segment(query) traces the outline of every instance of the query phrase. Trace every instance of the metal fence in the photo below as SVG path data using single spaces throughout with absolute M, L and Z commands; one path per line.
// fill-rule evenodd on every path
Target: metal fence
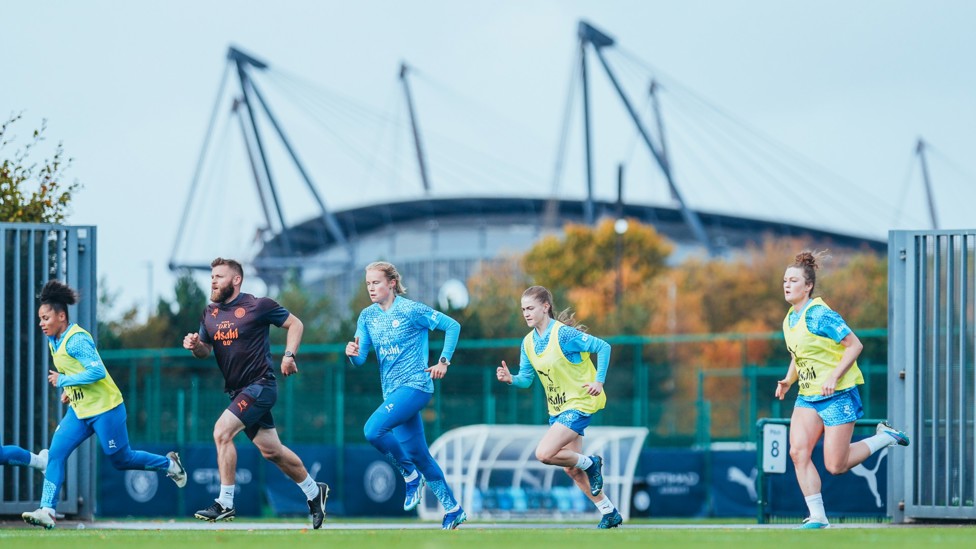
M 605 387 L 608 397 L 608 407 L 595 417 L 593 425 L 636 426 L 649 428 L 648 446 L 706 447 L 710 442 L 755 440 L 754 424 L 758 418 L 788 416 L 791 402 L 774 400 L 775 381 L 784 375 L 790 360 L 780 333 L 762 334 L 729 334 L 669 337 L 610 337 L 614 355 Z M 126 398 L 130 438 L 135 442 L 191 443 L 211 441 L 213 424 L 229 401 L 222 392 L 223 380 L 213 359 L 198 360 L 182 349 L 102 351 L 102 357 Z M 373 358 L 360 368 L 349 366 L 342 344 L 302 345 L 298 376 L 279 378 L 279 400 L 273 412 L 282 440 L 293 443 L 363 443 L 362 426 L 381 401 L 378 371 Z M 545 424 L 548 416 L 541 386 L 536 382 L 530 390 L 520 390 L 497 382 L 494 371 L 502 359 L 517 364 L 520 340 L 461 340 L 447 377 L 437 382 L 434 398 L 424 411 L 426 436 L 431 441 L 449 429 L 474 424 Z M 697 365 L 657 361 L 677 348 L 688 356 L 705 356 L 705 346 L 727 343 L 731 340 L 744 346 L 766 341 L 774 352 L 769 364 L 703 368 Z M 885 330 L 863 330 L 857 334 L 878 356 L 862 355 L 860 362 L 867 381 L 862 394 L 868 416 L 884 415 L 887 379 L 885 362 L 886 336 Z M 280 347 L 272 349 L 276 357 L 283 351 Z
M 71 319 L 86 327 L 96 338 L 96 231 L 94 227 L 68 227 L 39 224 L 5 224 L 0 224 L 0 305 L 2 312 L 0 316 L 0 402 L 0 443 L 18 445 L 35 452 L 48 447 L 52 434 L 65 410 L 57 394 L 47 383 L 47 372 L 53 366 L 45 337 L 37 326 L 38 293 L 47 279 L 58 278 L 77 288 L 83 297 L 82 301 L 69 309 Z M 94 462 L 91 458 L 95 443 L 91 441 L 78 448 L 69 461 L 59 511 L 90 519 L 94 506 Z M 36 508 L 40 500 L 42 477 L 28 467 L 3 467 L 0 471 L 0 515 L 15 514 Z
M 974 441 L 976 437 L 976 344 L 974 340 L 976 299 L 976 231 L 892 231 L 889 235 L 889 354 L 890 358 L 888 415 L 899 425 L 904 425 L 914 437 L 908 452 L 894 452 L 889 470 L 889 508 L 895 522 L 923 519 L 976 519 L 976 464 L 974 460 Z

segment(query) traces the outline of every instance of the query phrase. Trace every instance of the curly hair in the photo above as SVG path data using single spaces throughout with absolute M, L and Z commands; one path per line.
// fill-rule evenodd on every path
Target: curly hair
M 67 317 L 67 307 L 78 302 L 79 298 L 77 291 L 61 281 L 52 279 L 45 284 L 40 293 L 39 298 L 41 305 L 46 305 L 52 308 L 56 312 L 64 312 Z
M 804 250 L 796 255 L 792 264 L 787 267 L 800 269 L 803 273 L 805 280 L 811 284 L 810 294 L 812 297 L 816 282 L 816 271 L 820 266 L 817 261 L 821 263 L 826 259 L 830 257 L 828 250 L 816 251 Z

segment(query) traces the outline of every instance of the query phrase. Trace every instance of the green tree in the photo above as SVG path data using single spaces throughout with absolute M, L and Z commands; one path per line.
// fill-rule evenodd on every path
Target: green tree
M 567 224 L 562 238 L 548 237 L 540 241 L 527 252 L 524 259 L 525 271 L 533 282 L 547 287 L 553 292 L 557 307 L 573 307 L 579 317 L 597 333 L 642 333 L 646 332 L 651 310 L 657 305 L 657 298 L 648 291 L 652 282 L 667 271 L 666 261 L 673 250 L 673 245 L 652 226 L 630 219 L 627 232 L 619 236 L 614 229 L 614 221 L 608 218 L 595 227 Z M 621 251 L 618 259 L 618 238 Z M 618 296 L 618 275 L 621 290 Z
M 157 302 L 156 309 L 143 324 L 138 322 L 138 309 L 133 307 L 125 311 L 117 319 L 101 320 L 108 315 L 100 313 L 99 329 L 101 347 L 105 349 L 118 348 L 168 348 L 181 347 L 184 334 L 198 330 L 202 312 L 208 301 L 208 296 L 200 287 L 189 271 L 185 271 L 180 274 L 175 285 L 173 303 L 161 297 Z M 118 293 L 111 291 L 104 280 L 100 283 L 101 291 L 99 303 L 102 312 L 106 312 L 114 306 Z
M 575 224 L 566 224 L 562 238 L 552 236 L 542 239 L 527 252 L 524 263 L 526 271 L 537 283 L 546 286 L 555 293 L 562 294 L 573 288 L 595 287 L 608 273 L 615 274 L 617 270 L 616 249 L 618 236 L 614 229 L 614 221 L 608 218 L 594 227 Z M 622 237 L 622 260 L 642 282 L 652 279 L 666 269 L 665 261 L 673 250 L 673 246 L 651 226 L 629 219 L 629 228 Z
M 169 315 L 169 321 L 173 328 L 173 333 L 180 343 L 171 343 L 170 346 L 178 346 L 182 344 L 182 338 L 187 332 L 197 331 L 204 308 L 208 305 L 209 297 L 196 281 L 189 270 L 183 270 L 178 278 L 174 290 L 175 310 L 168 304 L 161 312 Z
M 42 122 L 41 128 L 34 130 L 31 141 L 21 148 L 14 150 L 11 157 L 4 157 L 0 163 L 0 222 L 46 223 L 59 224 L 64 222 L 72 195 L 81 187 L 79 182 L 65 183 L 65 173 L 73 159 L 65 157 L 62 143 L 58 143 L 52 157 L 42 160 L 39 164 L 31 160 L 30 156 L 34 149 L 43 142 L 47 122 Z M 4 150 L 14 142 L 15 137 L 10 135 L 14 123 L 22 119 L 19 114 L 10 118 L 0 126 L 0 155 L 4 154 Z
M 529 283 L 527 277 L 521 268 L 521 260 L 516 257 L 506 257 L 483 263 L 467 280 L 471 303 L 464 309 L 452 314 L 462 325 L 462 336 L 466 339 L 484 339 L 522 337 L 528 330 L 520 312 L 520 296 Z
M 285 279 L 275 300 L 303 322 L 304 329 L 302 340 L 303 344 L 317 344 L 334 342 L 340 325 L 334 303 L 331 298 L 323 293 L 317 293 L 304 286 L 298 277 L 290 274 Z M 287 332 L 283 330 L 272 330 L 271 335 L 273 344 L 284 344 Z
M 97 306 L 98 348 L 103 350 L 114 349 L 119 349 L 123 348 L 122 333 L 129 329 L 137 324 L 138 309 L 132 307 L 115 318 L 112 312 L 118 301 L 121 291 L 111 288 L 106 278 L 102 277 L 99 281 L 98 288 L 99 293 Z

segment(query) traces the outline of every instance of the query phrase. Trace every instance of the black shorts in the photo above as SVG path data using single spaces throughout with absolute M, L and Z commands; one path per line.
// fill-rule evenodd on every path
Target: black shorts
M 259 429 L 271 429 L 275 428 L 274 420 L 271 411 L 277 399 L 277 388 L 274 380 L 262 379 L 242 389 L 231 394 L 231 404 L 226 408 L 246 426 L 244 431 L 248 438 L 253 440 Z

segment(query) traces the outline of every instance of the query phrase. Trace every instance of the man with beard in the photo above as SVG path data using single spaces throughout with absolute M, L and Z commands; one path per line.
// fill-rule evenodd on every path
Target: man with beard
M 280 441 L 271 411 L 278 395 L 269 340 L 269 325 L 287 329 L 285 351 L 280 366 L 282 374 L 287 377 L 298 372 L 296 358 L 303 331 L 303 323 L 274 300 L 240 292 L 244 272 L 239 262 L 218 257 L 211 264 L 211 304 L 205 308 L 198 333 L 188 333 L 182 345 L 200 359 L 207 358 L 212 351 L 225 380 L 225 391 L 230 395 L 231 403 L 216 421 L 214 432 L 221 486 L 219 496 L 211 506 L 195 513 L 195 518 L 212 522 L 234 519 L 236 513 L 233 501 L 234 497 L 237 454 L 233 438 L 243 430 L 265 457 L 296 483 L 306 495 L 314 529 L 320 528 L 325 517 L 325 505 L 329 490 L 328 485 L 313 480 L 297 455 Z

